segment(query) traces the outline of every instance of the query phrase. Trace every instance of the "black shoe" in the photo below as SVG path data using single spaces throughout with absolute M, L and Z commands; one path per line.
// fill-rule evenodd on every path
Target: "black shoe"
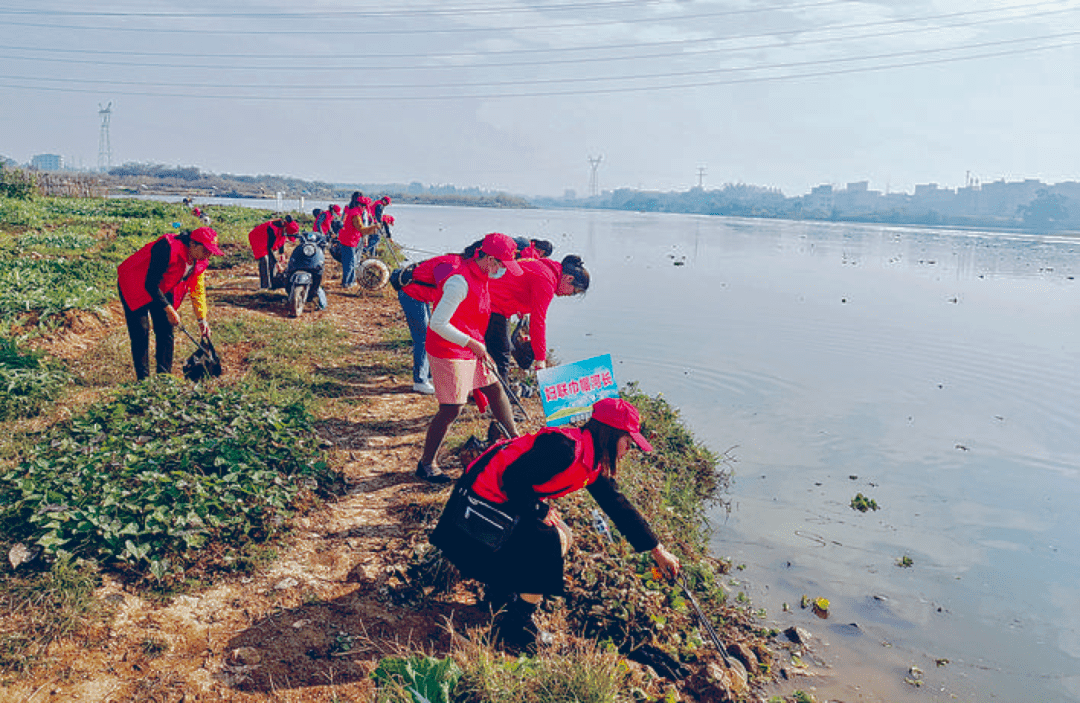
M 537 606 L 515 596 L 498 618 L 497 627 L 497 637 L 508 650 L 529 655 L 535 655 L 540 646 L 549 646 L 553 644 L 554 638 L 552 634 L 540 628 L 537 624 L 534 616 Z
M 452 482 L 452 478 L 433 465 L 425 465 L 421 460 L 418 464 L 415 474 L 417 477 L 433 484 L 446 484 Z

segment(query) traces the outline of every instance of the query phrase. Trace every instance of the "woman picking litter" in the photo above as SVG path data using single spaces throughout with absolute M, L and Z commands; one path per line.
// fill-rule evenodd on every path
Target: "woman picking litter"
M 181 323 L 177 309 L 187 293 L 191 293 L 192 303 L 202 337 L 209 337 L 210 329 L 207 320 L 207 305 L 203 276 L 211 255 L 224 255 L 217 242 L 217 233 L 209 227 L 201 227 L 188 233 L 165 235 L 145 245 L 118 265 L 118 284 L 126 321 L 137 379 L 142 380 L 149 375 L 149 338 L 151 320 L 156 340 L 156 373 L 171 373 L 174 349 L 174 327 Z
M 515 258 L 516 244 L 507 236 L 500 233 L 487 234 L 473 256 L 463 259 L 452 272 L 439 283 L 435 306 L 431 315 L 425 343 L 436 397 L 440 405 L 428 428 L 422 455 L 416 470 L 416 476 L 432 483 L 447 483 L 452 480 L 435 465 L 438 451 L 450 426 L 473 391 L 481 392 L 490 404 L 495 417 L 512 437 L 518 436 L 510 404 L 498 380 L 490 370 L 493 363 L 482 340 L 489 321 L 490 309 L 489 280 L 506 274 L 520 276 L 522 271 Z
M 585 487 L 637 552 L 650 551 L 658 567 L 669 577 L 677 576 L 681 562 L 661 544 L 647 522 L 617 488 L 618 463 L 634 445 L 647 453 L 653 449 L 640 432 L 640 417 L 636 408 L 626 400 L 609 398 L 594 403 L 591 419 L 581 428 L 563 427 L 550 428 L 495 445 L 475 461 L 460 479 L 430 539 L 465 576 L 485 583 L 489 601 L 498 602 L 491 594 L 512 594 L 499 624 L 499 638 L 512 647 L 530 650 L 547 634 L 540 631 L 532 617 L 543 596 L 563 594 L 563 563 L 571 541 L 570 531 L 549 501 Z M 469 505 L 468 500 L 481 501 L 518 520 L 503 533 L 503 544 L 492 538 L 491 524 L 470 523 L 464 508 L 484 510 L 484 503 Z

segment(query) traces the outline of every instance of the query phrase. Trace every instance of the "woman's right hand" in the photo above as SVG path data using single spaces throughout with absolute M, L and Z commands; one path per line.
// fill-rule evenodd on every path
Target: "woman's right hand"
M 668 578 L 673 579 L 677 576 L 681 567 L 680 560 L 661 544 L 653 549 L 651 553 L 658 567 L 664 576 Z
M 475 339 L 470 338 L 470 339 L 466 344 L 466 348 L 473 352 L 480 360 L 485 361 L 491 360 L 484 344 Z
M 173 326 L 177 326 L 181 323 L 180 315 L 172 305 L 168 305 L 165 309 L 165 312 L 168 320 Z

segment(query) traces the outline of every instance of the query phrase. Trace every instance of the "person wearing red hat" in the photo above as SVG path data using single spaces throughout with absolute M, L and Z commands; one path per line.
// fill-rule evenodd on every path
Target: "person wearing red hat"
M 260 289 L 271 289 L 275 287 L 273 282 L 274 272 L 281 273 L 285 265 L 284 250 L 286 239 L 295 241 L 300 230 L 299 223 L 293 220 L 292 216 L 287 216 L 283 219 L 276 219 L 262 223 L 249 232 L 248 238 L 254 257 L 259 261 Z
M 515 259 L 516 246 L 511 238 L 501 233 L 489 233 L 471 256 L 466 257 L 440 282 L 425 341 L 425 346 L 439 408 L 428 428 L 422 455 L 416 470 L 418 477 L 433 483 L 446 483 L 452 480 L 435 465 L 438 451 L 449 428 L 472 392 L 477 390 L 491 404 L 493 414 L 511 436 L 518 435 L 508 399 L 490 368 L 494 364 L 482 341 L 490 313 L 489 280 L 504 275 L 521 276 L 521 267 Z
M 368 208 L 372 201 L 360 191 L 355 191 L 352 195 L 350 202 L 343 212 L 343 225 L 338 235 L 340 258 L 342 269 L 342 278 L 341 283 L 343 288 L 350 288 L 356 281 L 356 261 L 358 250 L 365 237 L 379 227 L 370 223 Z
M 156 373 L 171 373 L 173 359 L 174 327 L 181 323 L 177 308 L 189 292 L 201 335 L 209 338 L 210 330 L 207 320 L 207 305 L 203 275 L 211 255 L 224 255 L 217 242 L 217 233 L 209 227 L 201 227 L 186 233 L 165 235 L 147 244 L 118 265 L 118 285 L 131 345 L 132 356 L 137 378 L 141 380 L 149 375 L 149 340 L 151 320 L 156 340 Z
M 680 560 L 662 545 L 646 520 L 620 491 L 616 482 L 619 462 L 635 445 L 645 453 L 653 450 L 641 432 L 640 416 L 635 406 L 623 399 L 607 398 L 594 403 L 591 418 L 581 427 L 554 427 L 494 445 L 470 465 L 457 485 L 466 489 L 468 498 L 485 502 L 518 519 L 504 544 L 495 550 L 461 525 L 455 514 L 464 501 L 449 501 L 429 539 L 464 576 L 484 582 L 487 599 L 497 608 L 509 599 L 500 617 L 498 636 L 510 646 L 529 650 L 546 637 L 532 617 L 543 596 L 563 594 L 563 564 L 572 536 L 550 501 L 585 487 L 637 552 L 650 551 L 661 572 L 673 578 L 681 569 Z
M 505 277 L 490 282 L 492 312 L 485 335 L 485 344 L 500 374 L 505 377 L 509 369 L 511 344 L 508 319 L 515 315 L 522 317 L 528 316 L 529 343 L 536 368 L 544 368 L 546 364 L 546 317 L 553 298 L 583 294 L 590 286 L 590 276 L 579 256 L 570 254 L 558 262 L 547 258 L 518 260 L 524 274 L 519 277 Z

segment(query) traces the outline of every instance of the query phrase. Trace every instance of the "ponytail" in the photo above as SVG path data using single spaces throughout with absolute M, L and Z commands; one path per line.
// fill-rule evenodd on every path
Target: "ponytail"
M 577 290 L 583 292 L 588 290 L 590 283 L 590 276 L 583 264 L 581 257 L 570 253 L 561 260 L 561 270 L 564 275 L 570 275 L 574 286 Z

